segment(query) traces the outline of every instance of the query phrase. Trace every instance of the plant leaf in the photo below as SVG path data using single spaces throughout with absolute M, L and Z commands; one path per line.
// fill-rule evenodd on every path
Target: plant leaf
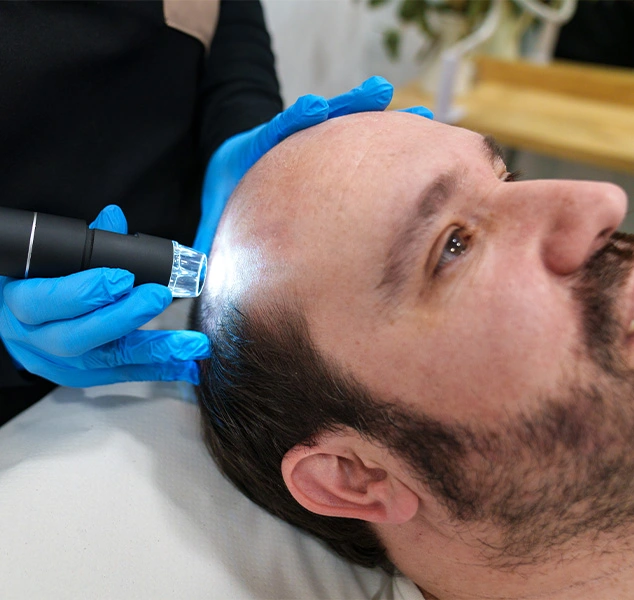
M 398 14 L 401 20 L 407 23 L 408 22 L 416 21 L 419 15 L 424 14 L 427 9 L 426 2 L 425 0 L 402 0 L 400 5 Z
M 383 43 L 387 54 L 390 60 L 394 61 L 398 59 L 400 53 L 401 37 L 401 32 L 397 29 L 388 29 L 383 32 Z

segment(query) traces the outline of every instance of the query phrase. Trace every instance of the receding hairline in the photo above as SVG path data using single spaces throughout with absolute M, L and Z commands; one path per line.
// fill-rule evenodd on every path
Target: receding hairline
M 368 138 L 382 132 L 389 132 L 395 127 L 399 128 L 407 123 L 426 128 L 450 127 L 415 114 L 396 111 L 368 111 L 333 118 L 294 133 L 274 146 L 267 152 L 249 169 L 236 189 L 228 206 L 229 211 L 241 202 L 248 202 L 250 194 L 246 192 L 256 185 L 275 185 L 279 173 L 292 172 L 296 166 L 301 167 L 304 161 L 331 155 L 340 158 L 337 147 L 345 143 L 356 140 L 358 145 L 363 145 Z

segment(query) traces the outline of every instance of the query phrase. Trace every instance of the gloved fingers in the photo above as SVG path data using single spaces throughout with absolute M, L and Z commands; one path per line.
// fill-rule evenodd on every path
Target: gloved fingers
M 328 118 L 332 118 L 348 114 L 369 111 L 382 111 L 386 109 L 392 99 L 393 93 L 393 86 L 385 79 L 379 76 L 375 76 L 368 79 L 359 86 L 345 93 L 332 98 L 328 100 L 329 109 Z
M 206 226 L 202 225 L 199 225 L 192 248 L 200 252 L 209 254 L 211 249 L 213 237 L 217 228 L 217 224 L 221 215 L 221 210 L 210 210 L 211 216 L 204 215 L 203 219 Z
M 292 105 L 280 113 L 261 128 L 254 140 L 255 144 L 253 160 L 247 169 L 263 155 L 280 142 L 294 133 L 324 121 L 328 118 L 329 109 L 327 101 L 323 97 L 310 94 L 301 97 Z
M 92 229 L 99 229 L 123 234 L 127 234 L 127 221 L 122 210 L 116 205 L 108 205 L 101 211 L 97 217 L 88 227 Z
M 128 365 L 157 365 L 177 361 L 198 360 L 210 357 L 209 338 L 202 333 L 193 331 L 157 331 L 137 330 L 119 339 L 94 349 L 82 356 L 72 360 L 81 361 L 80 368 L 90 370 Z
M 114 302 L 133 288 L 134 276 L 127 271 L 119 269 L 99 268 L 80 272 L 59 278 L 37 278 L 25 280 L 12 280 L 4 284 L 4 301 L 7 307 L 20 322 L 29 325 L 38 325 L 52 321 L 61 321 L 77 317 Z
M 404 109 L 400 109 L 396 112 L 403 112 L 407 113 L 416 114 L 426 118 L 433 119 L 434 115 L 432 111 L 426 107 L 422 106 L 417 106 Z
M 245 132 L 239 133 L 225 141 L 212 156 L 206 172 L 203 187 L 202 215 L 194 243 L 193 248 L 202 252 L 209 252 L 215 231 L 226 203 L 233 190 L 243 176 L 261 157 L 282 140 L 296 132 L 324 121 L 328 118 L 328 103 L 322 96 L 306 95 L 299 98 L 295 103 L 266 123 Z
M 373 110 L 384 110 L 390 102 L 393 91 L 392 85 L 381 77 L 372 77 L 358 87 L 346 93 L 327 100 L 321 96 L 311 95 L 302 96 L 296 102 L 267 123 L 229 138 L 216 150 L 209 163 L 205 177 L 202 198 L 202 215 L 194 243 L 194 248 L 203 252 L 208 252 L 221 214 L 228 199 L 236 186 L 244 175 L 263 155 L 280 142 L 294 133 L 320 123 L 332 117 L 355 112 Z
M 184 381 L 194 384 L 199 384 L 199 371 L 197 363 L 193 361 L 178 362 L 155 365 L 132 365 L 83 371 L 69 371 L 63 367 L 51 366 L 43 376 L 57 384 L 69 387 L 88 387 L 115 383 L 137 381 Z
M 157 284 L 145 284 L 131 290 L 130 293 L 113 303 L 69 321 L 54 321 L 38 327 L 24 326 L 25 330 L 18 335 L 18 339 L 26 339 L 31 346 L 42 352 L 59 357 L 78 357 L 93 349 L 118 339 L 137 329 L 165 310 L 172 300 L 172 295 L 168 288 Z
M 159 365 L 143 365 L 125 366 L 108 369 L 92 371 L 92 375 L 91 380 L 95 382 L 87 385 L 102 385 L 108 383 L 138 381 L 185 381 L 195 385 L 199 383 L 199 369 L 198 364 L 194 361 L 185 361 L 181 362 L 169 363 Z

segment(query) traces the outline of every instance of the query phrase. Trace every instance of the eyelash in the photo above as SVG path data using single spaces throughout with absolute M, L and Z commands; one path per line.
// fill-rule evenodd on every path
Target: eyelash
M 522 174 L 522 172 L 518 170 L 509 173 L 505 176 L 504 181 L 505 182 L 512 182 L 517 181 L 521 178 Z

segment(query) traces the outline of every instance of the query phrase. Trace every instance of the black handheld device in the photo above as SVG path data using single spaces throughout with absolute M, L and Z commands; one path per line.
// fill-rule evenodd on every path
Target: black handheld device
M 159 283 L 170 288 L 173 295 L 179 297 L 198 296 L 202 290 L 206 274 L 206 255 L 167 239 L 143 234 L 125 235 L 97 229 L 90 229 L 85 221 L 17 209 L 0 207 L 0 274 L 14 278 L 57 277 L 96 267 L 110 267 L 126 269 L 135 275 L 135 285 L 146 283 Z

